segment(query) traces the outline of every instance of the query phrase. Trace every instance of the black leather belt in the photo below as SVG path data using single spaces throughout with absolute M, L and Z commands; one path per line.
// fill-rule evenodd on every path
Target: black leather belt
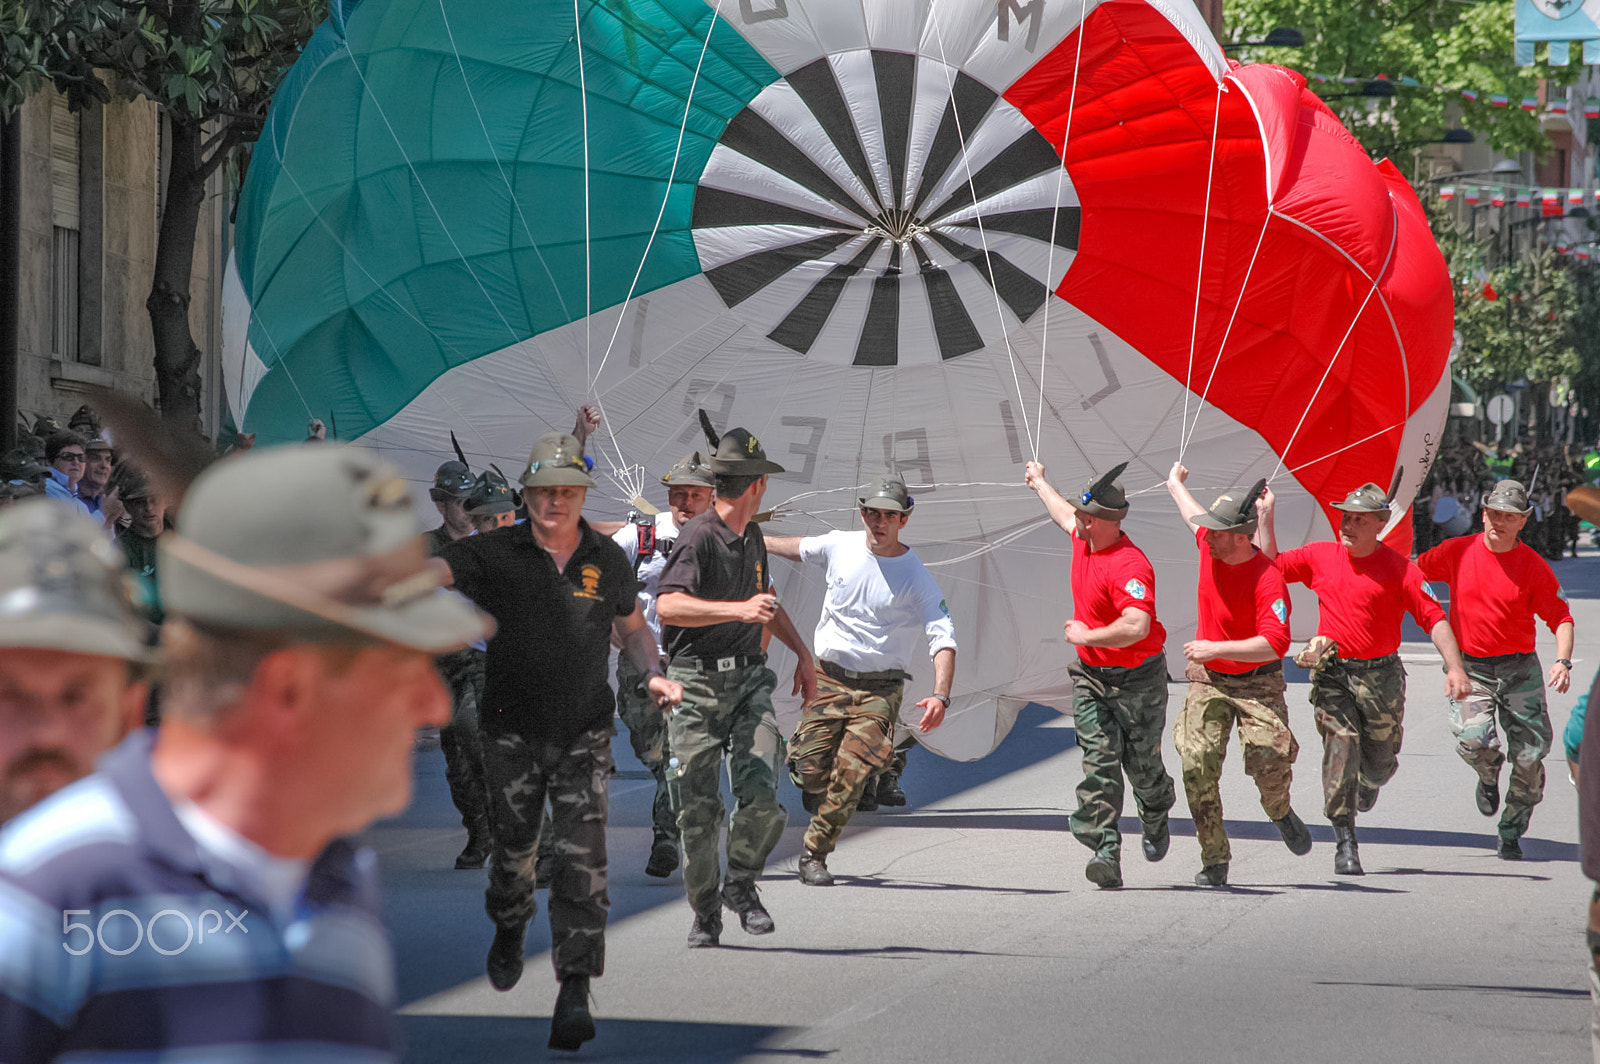
M 747 667 L 765 665 L 768 657 L 764 652 L 751 655 L 741 655 L 718 658 L 699 658 L 680 656 L 670 659 L 669 666 L 696 669 L 705 672 L 728 672 Z
M 1234 679 L 1282 672 L 1282 659 L 1273 661 L 1269 661 L 1249 670 L 1239 673 L 1229 673 L 1207 667 L 1207 671 L 1215 675 L 1230 679 Z
M 820 659 L 822 670 L 837 679 L 844 679 L 860 682 L 875 682 L 904 681 L 910 678 L 909 673 L 901 669 L 893 669 L 868 672 L 858 672 L 846 669 L 826 659 Z

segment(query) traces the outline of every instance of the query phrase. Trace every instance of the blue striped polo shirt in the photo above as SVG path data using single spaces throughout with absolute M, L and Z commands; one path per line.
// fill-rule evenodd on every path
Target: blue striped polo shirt
M 392 951 L 379 918 L 375 858 L 346 840 L 335 840 L 313 863 L 292 913 L 276 917 L 241 875 L 204 857 L 150 772 L 151 732 L 138 731 L 102 759 L 98 771 L 27 810 L 0 830 L 0 1064 L 46 1061 L 147 1061 L 172 1058 L 229 1061 L 360 1062 L 396 1060 L 392 1013 L 396 986 Z

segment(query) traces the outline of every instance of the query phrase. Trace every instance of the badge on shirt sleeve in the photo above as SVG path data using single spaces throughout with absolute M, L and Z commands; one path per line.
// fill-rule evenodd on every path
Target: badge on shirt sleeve
M 1422 581 L 1422 588 L 1424 592 L 1429 598 L 1438 603 L 1439 599 L 1428 581 Z
M 1273 613 L 1281 623 L 1286 623 L 1288 614 L 1286 602 L 1280 598 L 1273 602 L 1271 608 Z
M 1145 584 L 1137 578 L 1133 578 L 1126 583 L 1125 589 L 1128 594 L 1135 599 L 1143 601 L 1147 595 L 1147 588 Z
M 755 575 L 756 593 L 759 594 L 765 590 L 764 569 L 763 565 L 759 560 L 755 564 Z
M 599 592 L 601 573 L 599 566 L 592 563 L 585 563 L 580 570 L 580 577 L 581 587 L 574 591 L 574 596 L 597 600 L 602 598 Z
M 1558 598 L 1564 602 L 1568 601 L 1564 588 L 1558 584 L 1556 592 Z
M 946 617 L 950 617 L 951 615 L 945 600 L 941 599 L 939 606 L 940 610 Z

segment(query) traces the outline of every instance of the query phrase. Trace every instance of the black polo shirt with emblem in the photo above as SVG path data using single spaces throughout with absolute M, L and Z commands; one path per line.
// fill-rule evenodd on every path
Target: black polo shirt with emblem
M 741 536 L 730 528 L 713 506 L 681 527 L 657 584 L 657 597 L 678 591 L 703 600 L 742 601 L 770 588 L 766 548 L 759 525 L 751 520 Z M 733 656 L 753 656 L 761 653 L 761 624 L 729 621 L 700 627 L 663 626 L 663 648 L 670 659 L 687 658 L 710 660 Z
M 623 550 L 580 519 L 580 541 L 563 571 L 558 571 L 550 554 L 537 544 L 527 523 L 469 536 L 443 546 L 439 555 L 450 565 L 456 588 L 497 620 L 497 632 L 488 644 L 485 689 L 480 714 L 481 728 L 488 737 L 514 732 L 530 740 L 569 743 L 580 733 L 610 720 L 616 703 L 609 682 L 610 636 L 614 619 L 631 614 L 637 606 L 638 582 Z

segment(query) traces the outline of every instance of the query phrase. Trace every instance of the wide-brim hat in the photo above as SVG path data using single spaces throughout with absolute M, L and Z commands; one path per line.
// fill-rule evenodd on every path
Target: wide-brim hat
M 450 460 L 440 465 L 436 471 L 429 496 L 435 499 L 446 498 L 465 498 L 472 492 L 475 482 L 467 464 L 458 460 Z
M 661 483 L 668 486 L 698 486 L 715 488 L 714 474 L 709 466 L 702 458 L 700 452 L 696 451 L 686 456 L 670 468 L 660 479 Z
M 125 560 L 98 521 L 54 499 L 30 498 L 0 511 L 0 647 L 57 650 L 147 663 L 152 656 L 144 641 L 145 626 L 134 611 L 127 583 Z
M 588 473 L 592 465 L 585 457 L 582 443 L 570 434 L 550 433 L 539 438 L 532 450 L 526 467 L 518 482 L 525 487 L 579 486 L 594 487 L 595 483 Z
M 1484 508 L 1510 513 L 1524 515 L 1531 513 L 1533 508 L 1527 497 L 1526 488 L 1518 481 L 1506 479 L 1498 481 L 1490 492 L 1483 496 L 1482 503 Z
M 100 435 L 97 435 L 87 440 L 84 445 L 86 453 L 99 451 L 110 452 L 114 452 L 115 448 L 111 441 Z
M 487 470 L 477 478 L 465 500 L 464 511 L 472 516 L 510 512 L 517 508 L 518 498 L 501 475 L 496 470 Z
M 902 478 L 894 474 L 875 475 L 868 483 L 864 494 L 857 499 L 863 508 L 881 509 L 901 513 L 909 513 L 914 506 L 914 500 Z
M 463 597 L 441 589 L 436 572 L 429 567 L 415 521 L 411 491 L 394 467 L 366 451 L 332 442 L 319 448 L 287 447 L 254 450 L 204 471 L 189 490 L 174 530 L 158 539 L 160 593 L 166 611 L 205 624 L 261 632 L 279 632 L 310 643 L 386 642 L 435 654 L 462 648 L 493 633 L 495 623 Z
M 1264 479 L 1259 481 L 1246 492 L 1227 492 L 1218 497 L 1206 513 L 1191 518 L 1191 523 L 1201 528 L 1249 535 L 1257 529 L 1259 517 L 1254 505 L 1266 487 Z
M 1124 462 L 1090 482 L 1076 498 L 1069 497 L 1066 501 L 1075 509 L 1095 517 L 1119 521 L 1126 517 L 1129 507 L 1124 487 L 1117 479 L 1129 464 Z
M 721 434 L 716 433 L 705 410 L 698 410 L 698 417 L 711 450 L 708 462 L 713 474 L 732 476 L 756 476 L 784 472 L 784 467 L 767 459 L 759 440 L 747 430 L 741 427 L 732 428 Z
M 1377 483 L 1369 482 L 1349 492 L 1343 501 L 1330 504 L 1334 509 L 1351 513 L 1388 513 L 1391 508 L 1387 493 Z

